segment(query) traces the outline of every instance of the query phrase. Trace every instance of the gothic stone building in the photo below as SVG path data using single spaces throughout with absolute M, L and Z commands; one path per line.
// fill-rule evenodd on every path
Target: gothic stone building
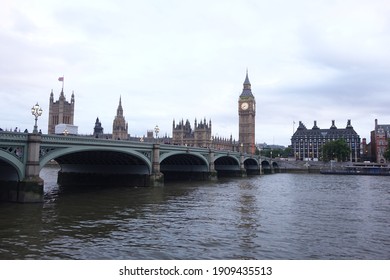
M 207 123 L 206 119 L 202 120 L 198 123 L 195 118 L 194 128 L 193 130 L 190 123 L 187 119 L 185 124 L 183 120 L 177 124 L 173 120 L 172 137 L 171 143 L 175 145 L 181 145 L 197 147 L 201 147 L 217 149 L 224 150 L 237 150 L 236 144 L 232 137 L 229 138 L 217 137 L 212 136 L 212 125 L 211 120 Z
M 375 120 L 375 128 L 371 133 L 371 153 L 372 159 L 374 162 L 381 163 L 386 163 L 386 159 L 384 158 L 384 154 L 387 148 L 389 139 L 390 139 L 390 124 L 378 124 L 378 120 L 376 118 Z
M 255 125 L 256 105 L 255 98 L 251 90 L 251 85 L 248 76 L 248 71 L 243 85 L 243 90 L 239 98 L 238 103 L 239 125 L 239 142 L 240 148 L 243 153 L 254 154 L 255 152 Z
M 182 145 L 198 147 L 211 147 L 212 136 L 211 132 L 212 128 L 211 119 L 207 124 L 206 119 L 199 122 L 195 119 L 194 129 L 193 130 L 190 123 L 187 119 L 185 123 L 182 119 L 177 125 L 173 119 L 172 134 L 172 144 L 177 145 Z
M 101 123 L 98 117 L 97 117 L 94 128 L 93 136 L 96 138 L 104 138 L 104 128 L 103 128 Z
M 74 93 L 72 93 L 70 103 L 67 101 L 62 88 L 60 95 L 59 100 L 54 102 L 54 97 L 53 90 L 51 91 L 49 103 L 49 111 L 48 130 L 48 134 L 55 134 L 55 126 L 59 124 L 67 124 L 74 125 L 74 110 L 75 100 Z
M 123 115 L 123 110 L 121 102 L 121 98 L 120 96 L 119 104 L 117 110 L 117 114 L 114 119 L 113 124 L 112 139 L 119 140 L 126 140 L 129 138 L 128 133 L 128 124 L 127 124 Z
M 320 129 L 317 125 L 316 120 L 312 129 L 307 129 L 305 125 L 300 121 L 297 129 L 291 139 L 292 148 L 295 158 L 299 160 L 321 160 L 321 148 L 325 143 L 341 139 L 345 140 L 351 150 L 350 157 L 350 161 L 360 161 L 360 138 L 353 128 L 349 119 L 346 128 L 340 129 L 337 128 L 333 119 L 332 126 L 328 129 Z

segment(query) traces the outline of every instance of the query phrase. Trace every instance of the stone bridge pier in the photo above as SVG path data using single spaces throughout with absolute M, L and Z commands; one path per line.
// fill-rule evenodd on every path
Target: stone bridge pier
M 159 159 L 160 151 L 160 145 L 158 144 L 153 144 L 152 153 L 152 173 L 149 178 L 150 178 L 150 186 L 156 186 L 154 187 L 164 186 L 164 175 L 160 170 L 160 157 Z
M 27 139 L 27 143 L 26 147 L 27 151 L 26 156 L 26 161 L 24 173 L 24 177 L 15 182 L 9 182 L 4 186 L 1 197 L 7 196 L 6 200 L 13 202 L 43 202 L 44 185 L 44 181 L 39 177 L 40 168 L 39 155 L 40 151 L 41 135 L 39 134 L 28 134 Z

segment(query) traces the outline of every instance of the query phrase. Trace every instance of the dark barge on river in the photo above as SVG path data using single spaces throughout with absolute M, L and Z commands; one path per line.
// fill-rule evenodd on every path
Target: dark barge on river
M 343 175 L 367 175 L 386 176 L 390 176 L 390 166 L 384 164 L 374 163 L 369 163 L 366 162 L 362 163 L 354 163 L 353 165 L 349 165 L 345 166 L 341 169 L 336 169 L 324 170 L 320 170 L 321 175 L 322 174 Z

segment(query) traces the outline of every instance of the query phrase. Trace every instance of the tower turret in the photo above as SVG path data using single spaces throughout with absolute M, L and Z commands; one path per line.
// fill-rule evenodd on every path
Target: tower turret
M 123 110 L 121 101 L 121 97 L 120 96 L 119 104 L 117 110 L 117 114 L 113 122 L 113 128 L 112 139 L 123 140 L 129 139 L 128 138 L 128 124 L 127 124 L 123 115 Z
M 48 134 L 55 134 L 55 126 L 59 124 L 67 124 L 74 125 L 74 107 L 75 103 L 74 92 L 72 95 L 71 102 L 67 101 L 62 87 L 58 101 L 54 101 L 54 97 L 53 90 L 51 90 L 49 102 L 49 107 L 48 130 Z

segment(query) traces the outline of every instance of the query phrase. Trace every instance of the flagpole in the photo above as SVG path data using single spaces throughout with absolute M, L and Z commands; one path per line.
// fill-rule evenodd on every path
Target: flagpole
M 295 121 L 293 121 L 293 135 L 295 131 Z
M 62 82 L 62 93 L 64 90 L 64 75 L 60 77 L 59 76 L 58 81 Z

